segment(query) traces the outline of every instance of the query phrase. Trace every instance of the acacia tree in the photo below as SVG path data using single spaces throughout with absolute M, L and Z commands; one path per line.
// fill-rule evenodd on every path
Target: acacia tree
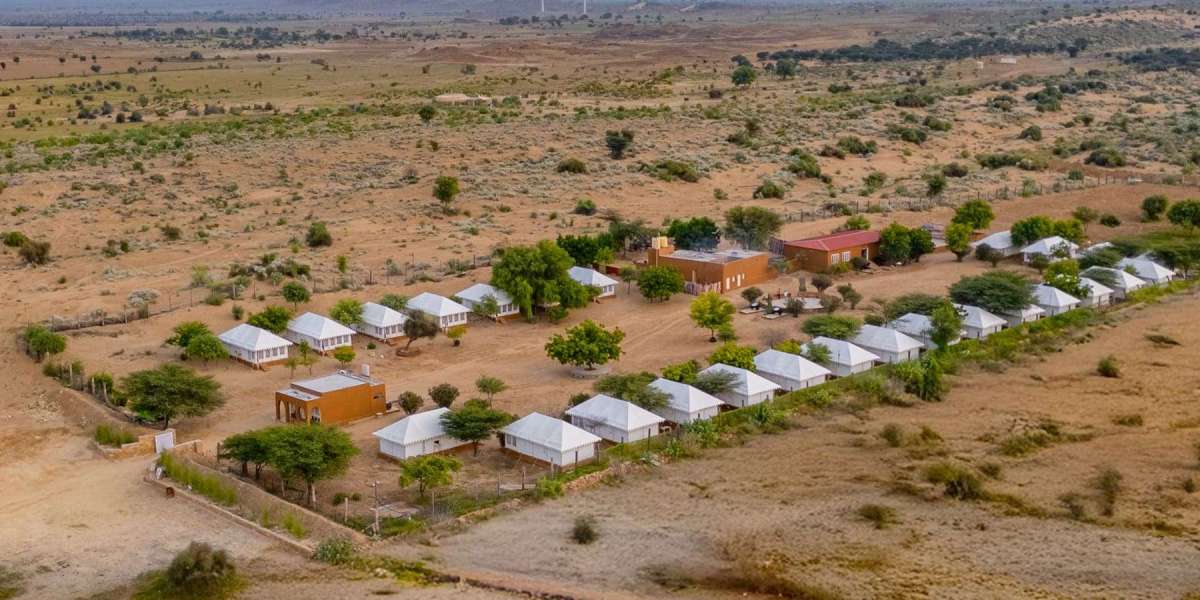
M 421 338 L 434 338 L 440 330 L 438 323 L 431 317 L 424 313 L 414 312 L 408 316 L 403 325 L 404 334 L 407 340 L 404 350 L 406 351 L 411 347 L 412 343 Z
M 578 325 L 567 330 L 566 335 L 554 334 L 544 347 L 549 357 L 565 365 L 571 365 L 589 370 L 593 370 L 598 366 L 619 358 L 622 352 L 620 345 L 626 335 L 618 328 L 608 330 L 591 320 L 586 320 Z
M 510 423 L 514 420 L 514 416 L 505 412 L 493 409 L 486 401 L 474 399 L 468 401 L 458 410 L 444 413 L 441 418 L 441 423 L 445 432 L 453 438 L 472 443 L 473 449 L 473 455 L 477 455 L 480 442 L 491 436 L 499 429 Z
M 295 477 L 304 481 L 307 489 L 306 495 L 311 506 L 317 506 L 316 481 L 335 477 L 345 472 L 349 465 L 350 459 L 358 453 L 358 449 L 353 443 L 349 435 L 340 429 L 317 424 L 295 424 L 280 427 L 270 438 L 269 463 L 285 480 Z
M 281 293 L 284 300 L 292 304 L 294 310 L 298 309 L 298 304 L 309 301 L 311 297 L 310 291 L 302 284 L 296 281 L 290 281 L 281 288 Z
M 212 335 L 211 331 L 205 323 L 198 321 L 187 321 L 177 324 L 173 330 L 173 335 L 167 341 L 168 344 L 174 345 L 183 348 L 187 348 L 193 337 L 204 335 Z
M 639 290 L 645 299 L 649 301 L 668 301 L 672 295 L 684 291 L 685 283 L 682 274 L 675 268 L 660 265 L 646 268 L 639 272 L 637 279 Z
M 504 381 L 498 378 L 485 375 L 481 375 L 475 382 L 476 387 L 479 392 L 485 395 L 489 403 L 493 400 L 495 395 L 505 391 L 508 387 Z
M 271 437 L 280 427 L 270 427 L 262 429 L 244 432 L 232 435 L 224 439 L 221 443 L 219 457 L 235 460 L 241 462 L 241 474 L 247 477 L 249 464 L 254 464 L 255 468 L 254 477 L 257 481 L 260 477 L 262 465 L 269 463 L 271 445 L 272 441 Z
M 434 197 L 442 204 L 443 210 L 448 213 L 450 210 L 450 205 L 460 192 L 459 180 L 452 176 L 443 175 L 436 178 L 434 185 L 433 192 Z
M 424 497 L 427 490 L 448 485 L 453 481 L 453 473 L 461 469 L 462 463 L 454 457 L 438 455 L 427 455 L 409 459 L 402 462 L 399 483 L 400 487 L 409 487 L 414 483 L 418 484 L 419 496 Z
M 718 329 L 732 326 L 732 316 L 736 310 L 733 304 L 714 291 L 701 293 L 690 305 L 690 317 L 697 326 L 710 330 L 709 342 L 715 342 Z
M 955 303 L 977 306 L 994 313 L 1002 313 L 1019 311 L 1033 303 L 1032 287 L 1029 281 L 1019 274 L 1000 270 L 993 270 L 977 276 L 964 277 L 950 287 L 950 297 Z
M 420 410 L 424 403 L 424 398 L 420 395 L 411 391 L 405 391 L 399 395 L 398 400 L 400 406 L 408 416 L 414 414 Z
M 800 326 L 803 332 L 813 337 L 826 337 L 838 339 L 848 339 L 854 337 L 861 328 L 861 322 L 855 317 L 831 315 L 818 315 L 808 319 Z
M 739 206 L 728 209 L 724 215 L 725 221 L 724 232 L 727 237 L 737 242 L 744 248 L 754 250 L 760 250 L 765 248 L 770 238 L 782 228 L 783 220 L 779 215 L 769 209 L 753 206 Z
M 187 416 L 202 416 L 223 405 L 226 400 L 220 391 L 220 385 L 211 376 L 202 376 L 183 366 L 167 363 L 156 368 L 133 372 L 121 381 L 121 391 L 131 410 L 152 420 L 162 421 L 162 429 L 166 429 L 173 418 Z

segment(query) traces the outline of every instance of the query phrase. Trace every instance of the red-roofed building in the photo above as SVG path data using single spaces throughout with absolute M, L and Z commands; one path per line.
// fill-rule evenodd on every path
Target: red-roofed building
M 855 256 L 867 260 L 873 260 L 879 253 L 880 232 L 876 231 L 850 230 L 815 237 L 781 242 L 777 251 L 790 261 L 794 267 L 811 272 L 823 272 L 835 267 L 839 264 L 851 262 Z

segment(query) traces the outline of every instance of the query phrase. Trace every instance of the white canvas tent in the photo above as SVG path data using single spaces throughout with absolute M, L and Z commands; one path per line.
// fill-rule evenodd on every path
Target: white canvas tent
M 925 348 L 931 350 L 936 349 L 937 345 L 932 338 L 933 324 L 929 316 L 917 313 L 907 313 L 886 324 L 888 328 L 893 329 L 921 342 Z M 961 334 L 949 341 L 949 345 L 957 344 L 961 339 Z
M 1019 251 L 1018 247 L 1013 243 L 1010 231 L 1005 230 L 993 233 L 971 244 L 972 250 L 984 244 L 999 252 L 1006 257 L 1016 255 Z
M 1095 307 L 1110 305 L 1114 294 L 1114 290 L 1092 279 L 1085 277 L 1080 277 L 1080 283 L 1087 291 L 1085 297 L 1081 299 L 1081 305 L 1085 307 Z
M 293 345 L 289 341 L 266 330 L 248 324 L 242 323 L 219 335 L 219 339 L 231 357 L 254 366 L 260 366 L 270 363 L 285 361 L 288 357 L 288 348 Z
M 664 418 L 629 402 L 603 394 L 598 394 L 566 411 L 566 415 L 571 418 L 571 423 L 604 439 L 616 443 L 636 442 L 659 434 L 659 425 L 664 422 Z
M 869 351 L 859 347 L 847 341 L 823 336 L 818 336 L 802 346 L 806 351 L 809 346 L 814 344 L 823 346 L 830 350 L 830 370 L 835 376 L 844 377 L 869 370 L 873 367 L 875 362 L 882 360 L 879 356 Z
M 668 395 L 669 399 L 667 405 L 652 411 L 668 421 L 679 424 L 688 423 L 700 420 L 706 420 L 717 415 L 723 402 L 719 399 L 699 389 L 687 384 L 658 377 L 650 386 Z
M 438 323 L 440 328 L 445 329 L 459 325 L 466 325 L 470 309 L 452 300 L 439 295 L 428 292 L 424 292 L 407 301 L 406 308 L 410 311 L 421 312 L 435 319 Z
M 599 288 L 600 292 L 597 298 L 603 298 L 615 295 L 618 282 L 611 278 L 593 269 L 583 267 L 575 266 L 568 269 L 568 274 L 571 279 L 583 285 Z
M 756 370 L 758 374 L 788 391 L 793 391 L 806 388 L 824 383 L 832 373 L 830 370 L 801 356 L 773 349 L 769 349 L 755 356 L 754 361 Z
M 374 432 L 374 436 L 379 439 L 379 453 L 401 460 L 450 450 L 471 443 L 453 438 L 444 431 L 441 421 L 443 415 L 451 411 L 447 408 L 438 408 L 433 410 L 416 413 Z
M 387 341 L 404 337 L 404 323 L 407 319 L 406 315 L 388 307 L 374 302 L 367 302 L 362 305 L 363 309 L 361 321 L 352 325 L 353 329 L 363 334 L 376 339 Z
M 1008 324 L 1006 320 L 980 307 L 970 305 L 954 304 L 963 316 L 963 327 L 964 337 L 972 339 L 982 340 L 991 335 L 998 332 Z
M 331 351 L 339 347 L 351 346 L 355 331 L 327 317 L 310 312 L 306 312 L 289 322 L 283 336 L 294 343 L 298 344 L 305 342 L 316 351 L 324 353 Z
M 1044 284 L 1040 284 L 1034 287 L 1035 304 L 1045 310 L 1048 316 L 1054 316 L 1068 311 L 1078 307 L 1081 301 L 1057 288 Z
M 465 306 L 473 311 L 489 297 L 494 299 L 499 309 L 495 317 L 500 318 L 519 314 L 520 310 L 511 296 L 502 290 L 486 283 L 477 283 L 457 293 L 455 297 Z
M 1079 246 L 1076 244 L 1059 236 L 1052 236 L 1035 241 L 1022 249 L 1023 258 L 1026 263 L 1030 262 L 1035 256 L 1040 255 L 1053 259 L 1061 255 L 1067 258 L 1074 258 L 1078 253 Z
M 1002 313 L 1000 316 L 1005 319 L 1009 327 L 1016 327 L 1024 323 L 1035 321 L 1040 319 L 1046 316 L 1046 310 L 1035 304 L 1032 304 L 1018 311 Z
M 718 394 L 717 397 L 727 404 L 739 407 L 751 406 L 769 400 L 780 386 L 761 376 L 742 368 L 718 363 L 711 366 L 700 372 L 701 374 L 715 372 L 724 372 L 733 374 L 735 378 L 729 390 Z
M 857 335 L 849 341 L 854 344 L 877 355 L 884 362 L 893 364 L 918 358 L 923 345 L 921 342 L 897 330 L 868 324 L 864 324 Z
M 574 465 L 591 460 L 595 457 L 601 438 L 562 420 L 534 412 L 508 425 L 500 431 L 502 446 L 506 449 L 524 456 L 559 467 Z
M 1175 273 L 1169 269 L 1160 265 L 1153 261 L 1142 258 L 1126 258 L 1117 263 L 1117 268 L 1124 270 L 1132 270 L 1134 275 L 1139 278 L 1152 284 L 1159 284 L 1166 283 L 1175 278 Z
M 1106 273 L 1110 275 L 1113 280 L 1112 284 L 1106 283 L 1104 284 L 1113 290 L 1113 299 L 1118 300 L 1122 300 L 1126 298 L 1128 293 L 1146 286 L 1147 282 L 1122 269 L 1118 269 L 1102 267 L 1092 267 L 1083 271 L 1080 275 L 1093 279 L 1101 277 Z

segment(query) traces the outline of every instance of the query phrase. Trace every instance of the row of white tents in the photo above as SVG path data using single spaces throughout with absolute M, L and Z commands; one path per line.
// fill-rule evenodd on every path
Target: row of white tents
M 360 334 L 385 342 L 404 338 L 404 324 L 409 315 L 375 302 L 365 302 L 360 322 L 347 326 L 325 316 L 310 311 L 294 317 L 280 336 L 244 322 L 218 336 L 232 357 L 254 366 L 262 366 L 287 360 L 290 346 L 303 342 L 317 352 L 327 353 L 339 348 L 353 345 L 353 335 Z M 404 308 L 408 313 L 421 312 L 436 320 L 443 330 L 467 324 L 469 317 L 479 305 L 494 299 L 499 310 L 495 317 L 502 318 L 518 314 L 521 310 L 507 293 L 487 283 L 476 283 L 449 298 L 425 291 L 409 300 Z M 598 298 L 610 297 L 616 294 L 617 281 L 592 269 L 573 266 L 568 273 L 573 280 L 599 289 Z

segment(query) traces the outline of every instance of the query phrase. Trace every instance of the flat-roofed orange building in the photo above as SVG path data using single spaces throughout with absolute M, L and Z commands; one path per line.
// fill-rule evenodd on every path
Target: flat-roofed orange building
M 769 264 L 769 255 L 764 252 L 732 249 L 712 252 L 677 250 L 662 238 L 657 238 L 648 252 L 648 265 L 653 266 L 668 266 L 680 271 L 685 281 L 685 291 L 692 294 L 698 294 L 709 291 L 725 292 L 767 281 L 775 276 Z
M 344 371 L 338 371 L 333 374 L 306 380 L 292 382 L 288 388 L 276 391 L 275 396 L 276 420 L 292 422 L 339 424 L 386 412 L 387 406 L 385 384 L 364 374 L 360 375 Z

